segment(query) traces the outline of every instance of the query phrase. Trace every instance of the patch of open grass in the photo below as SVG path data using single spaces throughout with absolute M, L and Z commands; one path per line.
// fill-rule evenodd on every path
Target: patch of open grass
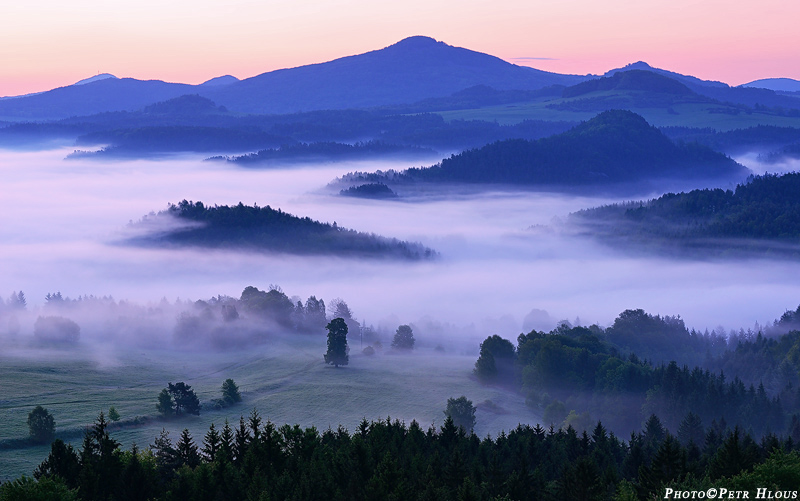
M 120 412 L 122 426 L 112 430 L 112 436 L 128 449 L 134 442 L 142 449 L 151 443 L 164 426 L 176 440 L 183 428 L 188 428 L 199 445 L 211 422 L 221 427 L 226 419 L 233 425 L 255 408 L 263 418 L 279 425 L 287 423 L 324 429 L 341 425 L 353 431 L 361 419 L 399 419 L 408 423 L 415 418 L 423 427 L 442 424 L 447 398 L 465 395 L 476 404 L 490 400 L 508 412 L 498 413 L 478 407 L 476 433 L 480 436 L 514 428 L 519 423 L 536 423 L 537 419 L 518 394 L 498 388 L 482 386 L 470 376 L 476 357 L 465 355 L 442 355 L 431 350 L 402 354 L 380 353 L 370 357 L 351 352 L 349 365 L 338 369 L 324 364 L 325 338 L 303 337 L 250 350 L 217 353 L 138 351 L 99 358 L 90 351 L 34 353 L 0 358 L 0 387 L 4 388 L 0 408 L 0 480 L 28 474 L 49 454 L 49 446 L 20 445 L 28 435 L 26 416 L 37 404 L 46 407 L 56 419 L 56 435 L 80 448 L 84 429 L 112 405 Z M 221 396 L 221 383 L 228 378 L 234 379 L 242 392 L 243 403 L 219 410 L 204 408 L 199 416 L 190 416 L 176 420 L 163 420 L 157 417 L 155 406 L 157 395 L 168 382 L 184 381 L 193 387 L 201 401 L 207 403 Z M 136 416 L 148 417 L 138 424 L 132 423 Z

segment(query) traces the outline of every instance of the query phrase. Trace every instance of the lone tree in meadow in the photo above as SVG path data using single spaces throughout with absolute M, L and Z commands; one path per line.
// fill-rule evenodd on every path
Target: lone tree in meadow
M 158 396 L 158 401 L 156 405 L 156 409 L 162 416 L 167 417 L 174 415 L 175 408 L 174 407 L 174 403 L 171 395 L 168 389 L 164 387 Z
M 229 378 L 224 381 L 222 385 L 222 397 L 224 402 L 228 405 L 232 405 L 241 401 L 242 399 L 240 394 L 239 389 L 234 380 Z
M 53 416 L 46 409 L 38 405 L 28 414 L 27 423 L 29 427 L 30 439 L 37 443 L 48 443 L 53 440 L 55 433 L 55 422 Z
M 409 325 L 400 325 L 397 329 L 392 342 L 392 348 L 398 350 L 412 350 L 415 342 L 412 329 Z
M 199 415 L 200 411 L 200 403 L 196 394 L 190 387 L 183 382 L 179 382 L 175 384 L 169 383 L 167 388 L 162 389 L 158 397 L 158 402 L 156 405 L 157 411 L 166 417 L 174 415 L 178 416 L 185 413 Z
M 474 427 L 476 422 L 475 414 L 476 410 L 472 402 L 465 397 L 467 396 L 462 396 L 458 398 L 449 398 L 447 402 L 447 406 L 444 414 L 452 419 L 455 426 L 463 428 L 468 433 L 472 433 Z
M 336 318 L 326 325 L 328 331 L 327 344 L 327 351 L 324 356 L 325 362 L 338 368 L 339 365 L 347 365 L 349 360 L 348 353 L 347 338 L 348 328 L 344 318 Z
M 175 384 L 169 383 L 168 385 L 168 389 L 173 398 L 175 405 L 175 411 L 176 415 L 180 415 L 184 413 L 199 415 L 200 411 L 200 403 L 196 394 L 191 388 L 191 386 L 187 385 L 183 382 L 179 382 Z

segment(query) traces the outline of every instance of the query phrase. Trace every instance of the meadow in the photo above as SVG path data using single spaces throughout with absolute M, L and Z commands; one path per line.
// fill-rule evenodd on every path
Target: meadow
M 99 352 L 85 345 L 66 350 L 6 350 L 0 361 L 0 386 L 4 389 L 0 404 L 0 481 L 28 474 L 49 454 L 49 447 L 24 443 L 28 433 L 26 416 L 37 404 L 47 408 L 56 420 L 56 435 L 80 448 L 83 432 L 99 415 L 113 405 L 122 417 L 111 433 L 127 450 L 134 442 L 141 448 L 147 447 L 164 427 L 176 441 L 182 429 L 188 428 L 198 444 L 212 422 L 220 428 L 227 419 L 234 427 L 242 414 L 247 417 L 253 409 L 276 424 L 296 424 L 324 429 L 343 426 L 352 432 L 361 420 L 398 419 L 408 424 L 415 418 L 423 428 L 442 425 L 447 399 L 465 395 L 478 407 L 475 432 L 480 436 L 511 430 L 519 423 L 538 423 L 540 418 L 525 406 L 523 397 L 511 391 L 479 384 L 471 375 L 477 355 L 438 352 L 426 347 L 409 354 L 378 353 L 364 357 L 351 339 L 350 365 L 338 369 L 324 364 L 325 338 L 321 336 L 301 336 L 247 350 L 222 352 L 140 351 Z M 155 408 L 158 393 L 168 382 L 186 381 L 206 406 L 199 415 L 169 420 L 160 419 Z M 222 380 L 233 378 L 239 386 L 244 401 L 231 407 L 216 410 L 207 404 L 220 397 Z

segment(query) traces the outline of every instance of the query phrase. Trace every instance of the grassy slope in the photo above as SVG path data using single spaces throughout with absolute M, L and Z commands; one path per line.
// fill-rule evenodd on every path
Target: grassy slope
M 675 113 L 668 112 L 666 107 L 661 108 L 636 106 L 631 98 L 637 91 L 604 91 L 595 92 L 570 99 L 561 98 L 548 101 L 539 101 L 523 102 L 465 110 L 443 111 L 438 113 L 448 120 L 496 120 L 502 124 L 515 124 L 527 119 L 554 121 L 584 121 L 593 117 L 602 110 L 571 111 L 548 108 L 547 105 L 566 103 L 587 98 L 606 98 L 631 102 L 632 106 L 614 106 L 627 109 L 643 116 L 650 123 L 658 127 L 668 126 L 711 127 L 719 131 L 725 131 L 755 126 L 760 124 L 793 127 L 800 127 L 800 117 L 786 117 L 760 112 L 731 114 L 718 112 L 723 109 L 733 111 L 733 107 L 723 105 L 695 102 L 676 103 L 671 107 Z
M 513 428 L 520 422 L 535 423 L 537 419 L 525 405 L 522 397 L 501 389 L 482 386 L 470 377 L 476 355 L 436 355 L 431 351 L 420 350 L 410 355 L 379 354 L 372 357 L 359 356 L 354 346 L 349 366 L 337 369 L 323 364 L 324 338 L 304 338 L 302 342 L 238 352 L 211 354 L 136 351 L 106 365 L 100 365 L 89 357 L 73 353 L 45 362 L 19 358 L 0 358 L 0 387 L 5 388 L 0 404 L 0 445 L 0 480 L 31 473 L 49 452 L 49 446 L 8 447 L 9 442 L 27 436 L 26 414 L 37 404 L 43 405 L 55 416 L 58 435 L 80 448 L 82 429 L 113 404 L 124 420 L 139 415 L 155 416 L 156 395 L 168 382 L 185 381 L 195 389 L 202 403 L 219 397 L 221 382 L 231 376 L 240 387 L 244 399 L 242 404 L 220 411 L 204 410 L 198 418 L 193 416 L 177 421 L 152 420 L 144 424 L 113 431 L 111 435 L 128 448 L 134 442 L 143 448 L 149 445 L 163 426 L 175 440 L 181 429 L 188 427 L 199 444 L 212 421 L 221 427 L 227 417 L 232 424 L 255 407 L 263 417 L 279 424 L 314 425 L 321 429 L 343 425 L 352 431 L 364 416 L 369 420 L 392 418 L 409 422 L 414 418 L 426 428 L 432 423 L 441 424 L 447 398 L 467 395 L 476 405 L 489 399 L 508 413 L 498 413 L 478 409 L 476 432 L 481 436 Z

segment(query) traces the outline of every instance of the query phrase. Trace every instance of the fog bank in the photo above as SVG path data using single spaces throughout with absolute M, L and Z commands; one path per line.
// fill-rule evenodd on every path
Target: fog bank
M 59 291 L 66 296 L 108 295 L 145 304 L 162 299 L 207 299 L 221 294 L 237 297 L 248 284 L 265 289 L 276 283 L 290 296 L 345 299 L 358 320 L 378 326 L 409 322 L 442 336 L 449 332 L 478 340 L 495 333 L 513 339 L 522 331 L 524 318 L 536 309 L 541 330 L 562 319 L 607 325 L 624 309 L 640 307 L 653 314 L 681 315 L 689 328 L 739 328 L 767 322 L 800 303 L 800 263 L 779 260 L 679 261 L 656 257 L 631 257 L 559 231 L 560 223 L 571 211 L 621 200 L 538 193 L 489 193 L 405 201 L 379 201 L 333 196 L 322 189 L 331 179 L 353 170 L 402 169 L 413 165 L 406 163 L 352 162 L 280 169 L 245 169 L 195 158 L 107 163 L 102 161 L 64 160 L 65 151 L 28 153 L 0 151 L 0 173 L 3 177 L 3 195 L 0 199 L 0 293 L 5 299 L 11 291 L 24 291 L 31 309 L 43 305 L 45 294 Z M 380 260 L 305 257 L 196 249 L 144 249 L 120 245 L 128 222 L 185 199 L 214 204 L 256 204 L 362 231 L 419 242 L 443 254 L 438 262 L 402 263 Z

